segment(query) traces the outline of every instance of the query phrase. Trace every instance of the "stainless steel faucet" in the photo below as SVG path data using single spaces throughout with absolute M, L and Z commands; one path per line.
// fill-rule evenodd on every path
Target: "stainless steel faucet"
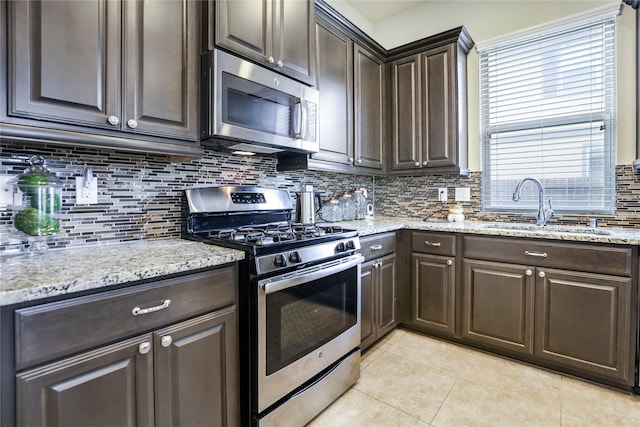
M 520 191 L 523 184 L 528 181 L 534 182 L 537 185 L 539 193 L 539 202 L 538 211 L 536 215 L 536 224 L 540 226 L 545 226 L 547 222 L 554 214 L 551 204 L 551 199 L 548 200 L 549 208 L 545 210 L 544 203 L 544 189 L 542 185 L 541 181 L 536 178 L 530 177 L 526 177 L 520 181 L 517 185 L 515 190 L 513 194 L 512 200 L 516 202 L 520 200 Z

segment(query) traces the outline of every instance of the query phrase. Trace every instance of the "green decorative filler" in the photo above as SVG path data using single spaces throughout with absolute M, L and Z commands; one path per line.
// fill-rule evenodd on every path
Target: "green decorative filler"
M 31 195 L 31 205 L 32 207 L 43 211 L 47 213 L 55 213 L 60 211 L 61 207 L 61 197 L 57 194 L 48 192 L 43 194 L 41 192 L 37 192 Z
M 41 187 L 47 186 L 49 182 L 48 177 L 44 174 L 31 172 L 20 177 L 18 184 L 18 188 L 24 193 L 30 195 L 38 194 Z
M 47 213 L 32 207 L 23 210 L 17 213 L 14 220 L 14 224 L 17 229 L 28 235 L 35 236 L 47 236 L 55 234 L 59 232 L 60 228 L 59 220 L 51 218 Z

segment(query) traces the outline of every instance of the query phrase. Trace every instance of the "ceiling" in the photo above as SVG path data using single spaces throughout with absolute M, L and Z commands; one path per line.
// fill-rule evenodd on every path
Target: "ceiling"
M 371 22 L 375 23 L 389 17 L 397 14 L 424 3 L 430 0 L 346 0 L 347 3 Z

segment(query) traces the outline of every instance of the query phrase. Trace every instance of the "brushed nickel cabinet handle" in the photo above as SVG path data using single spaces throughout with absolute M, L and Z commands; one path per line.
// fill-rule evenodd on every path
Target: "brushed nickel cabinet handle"
M 137 128 L 138 124 L 136 120 L 132 119 L 129 119 L 127 122 L 128 127 L 132 129 L 133 129 Z
M 170 335 L 166 335 L 161 338 L 161 343 L 162 347 L 169 347 L 172 343 L 172 336 Z
M 374 246 L 370 246 L 370 250 L 373 251 L 377 251 L 382 249 L 382 245 L 372 245 Z
M 429 165 L 428 164 L 428 162 L 427 161 L 423 161 L 422 165 L 425 166 Z
M 530 256 L 546 258 L 548 256 L 546 252 L 541 253 L 537 252 L 535 252 L 525 251 L 525 255 Z
M 544 278 L 546 276 L 545 272 L 541 271 L 538 274 L 538 275 L 540 278 Z
M 418 167 L 420 166 L 420 162 L 415 162 L 415 166 Z
M 278 68 L 282 68 L 283 66 L 284 65 L 282 60 L 278 60 L 276 64 L 276 65 Z
M 168 308 L 171 304 L 171 300 L 167 299 L 160 304 L 160 305 L 148 308 L 133 307 L 132 311 L 132 315 L 136 316 L 141 315 L 142 315 L 154 312 Z
M 528 269 L 525 271 L 525 275 L 528 276 L 532 276 L 533 273 L 532 270 Z
M 453 261 L 452 260 L 448 260 L 447 259 L 446 264 L 449 266 L 453 265 Z
M 438 247 L 442 246 L 440 242 L 433 242 L 425 241 L 425 245 L 427 246 Z
M 274 56 L 270 56 L 267 58 L 267 62 L 270 64 L 274 64 L 275 60 L 273 57 Z
M 118 117 L 116 116 L 110 115 L 112 116 L 109 116 L 107 120 L 108 120 L 109 124 L 114 125 L 114 126 L 118 125 L 120 121 Z

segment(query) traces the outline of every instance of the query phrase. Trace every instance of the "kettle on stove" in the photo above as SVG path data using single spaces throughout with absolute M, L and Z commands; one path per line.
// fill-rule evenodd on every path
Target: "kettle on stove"
M 316 214 L 320 209 L 322 204 L 320 192 L 314 192 L 312 185 L 304 185 L 304 191 L 297 193 L 296 210 L 296 215 L 295 222 L 302 224 L 315 224 L 316 220 Z

